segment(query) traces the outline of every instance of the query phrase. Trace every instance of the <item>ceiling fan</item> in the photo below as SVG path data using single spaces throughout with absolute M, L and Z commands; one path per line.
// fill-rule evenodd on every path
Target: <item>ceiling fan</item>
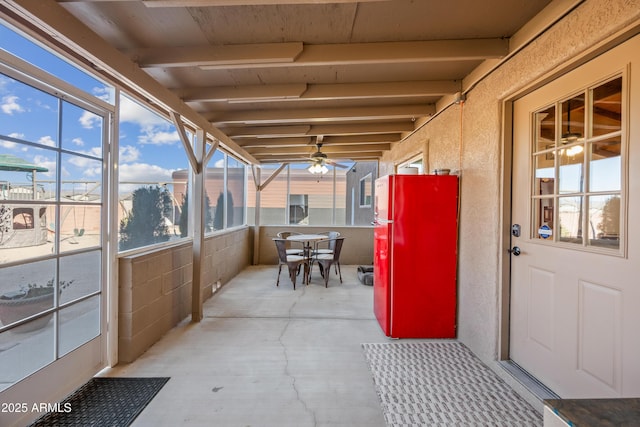
M 316 152 L 312 153 L 309 158 L 311 165 L 308 169 L 309 172 L 313 174 L 324 174 L 328 172 L 327 164 L 340 168 L 347 169 L 348 166 L 343 165 L 329 159 L 326 154 L 321 152 L 322 145 L 322 137 L 318 136 L 316 139 Z

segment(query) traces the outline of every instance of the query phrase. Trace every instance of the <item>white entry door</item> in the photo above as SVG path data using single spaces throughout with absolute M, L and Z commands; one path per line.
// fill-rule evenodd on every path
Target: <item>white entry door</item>
M 512 237 L 511 282 L 510 358 L 563 398 L 640 396 L 640 236 L 640 128 L 640 36 L 630 40 L 519 100 L 514 103 L 514 141 L 512 222 L 520 227 L 519 237 Z

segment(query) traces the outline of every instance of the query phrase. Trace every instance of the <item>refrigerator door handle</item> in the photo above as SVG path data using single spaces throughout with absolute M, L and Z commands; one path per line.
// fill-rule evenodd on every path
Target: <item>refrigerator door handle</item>
M 372 223 L 372 225 L 380 225 L 393 224 L 393 220 L 389 220 L 376 218 Z

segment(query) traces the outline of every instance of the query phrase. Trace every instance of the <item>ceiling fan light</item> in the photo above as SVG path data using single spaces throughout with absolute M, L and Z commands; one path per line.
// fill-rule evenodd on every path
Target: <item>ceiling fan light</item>
M 325 165 L 320 162 L 315 162 L 317 163 L 312 164 L 308 169 L 309 172 L 313 174 L 326 174 L 329 170 Z

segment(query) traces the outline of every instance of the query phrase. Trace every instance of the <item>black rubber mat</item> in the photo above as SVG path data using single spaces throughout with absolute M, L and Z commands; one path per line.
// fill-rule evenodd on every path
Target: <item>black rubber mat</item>
M 129 426 L 166 383 L 170 379 L 166 377 L 138 378 L 117 378 L 97 377 L 92 379 L 56 406 L 58 411 L 47 413 L 33 423 L 32 427 L 63 427 L 67 426 L 80 427 L 98 426 L 119 427 Z

